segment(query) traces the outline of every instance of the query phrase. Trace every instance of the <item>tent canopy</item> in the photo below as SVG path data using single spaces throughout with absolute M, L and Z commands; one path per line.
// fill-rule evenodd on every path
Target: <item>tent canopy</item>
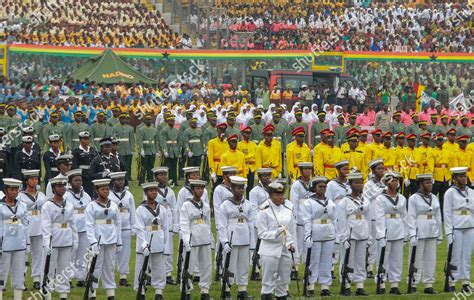
M 101 83 L 113 84 L 121 81 L 125 83 L 136 83 L 143 82 L 152 84 L 156 83 L 156 81 L 140 73 L 126 63 L 110 49 L 106 49 L 101 55 L 90 59 L 68 76 L 72 79 L 84 81 L 87 77 L 90 81 L 94 81 Z

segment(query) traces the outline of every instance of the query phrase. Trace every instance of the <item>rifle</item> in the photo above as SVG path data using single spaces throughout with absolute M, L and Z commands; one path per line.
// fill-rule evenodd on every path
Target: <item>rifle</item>
M 216 256 L 215 262 L 216 268 L 215 281 L 219 281 L 221 277 L 222 273 L 222 261 L 223 257 L 222 255 L 223 247 L 221 243 L 219 243 L 218 250 Z
M 408 294 L 412 293 L 412 285 L 414 281 L 414 274 L 417 270 L 415 266 L 416 250 L 417 246 L 416 245 L 412 247 L 411 252 L 409 268 L 408 281 L 407 292 Z
M 454 280 L 454 276 L 452 275 L 452 271 L 457 270 L 457 266 L 451 265 L 453 246 L 453 242 L 449 244 L 448 249 L 448 254 L 444 269 L 445 275 L 444 291 L 446 292 L 450 292 L 449 282 L 450 278 L 452 280 Z
M 306 257 L 304 275 L 304 279 L 303 294 L 305 297 L 309 297 L 308 293 L 309 279 L 310 275 L 311 277 L 311 271 L 309 267 L 310 267 L 311 255 L 312 248 L 307 248 L 307 253 Z
M 297 272 L 297 266 L 294 255 L 294 251 L 290 251 L 292 259 L 292 270 L 293 272 Z M 299 277 L 296 277 L 297 289 L 298 297 L 299 299 L 301 294 L 300 292 L 300 288 L 299 279 L 300 281 Z
M 183 241 L 181 238 L 179 241 L 179 246 L 177 262 L 177 284 L 180 284 L 181 282 L 181 275 L 183 260 L 183 252 L 184 248 Z
M 353 273 L 354 271 L 353 269 L 349 267 L 349 261 L 351 245 L 345 251 L 344 260 L 341 271 L 341 282 L 340 295 L 344 295 L 345 290 L 347 282 L 348 283 L 350 283 L 350 280 L 348 275 L 349 273 Z M 351 228 L 349 236 L 349 242 L 351 236 L 352 228 Z
M 260 280 L 259 279 L 258 273 L 255 271 L 257 271 L 257 267 L 260 268 L 260 266 L 259 261 L 260 257 L 258 253 L 260 246 L 261 241 L 258 237 L 256 244 L 256 247 L 253 253 L 252 258 L 252 265 L 251 276 L 251 280 L 256 281 Z
M 84 296 L 83 298 L 84 300 L 88 300 L 89 298 L 89 290 L 93 291 L 92 284 L 94 282 L 98 282 L 98 279 L 94 277 L 94 273 L 97 259 L 99 253 L 95 253 L 93 257 L 86 277 L 85 286 Z M 98 247 L 100 247 L 100 243 L 101 237 L 100 235 L 97 242 Z
M 181 280 L 181 295 L 180 299 L 182 300 L 186 300 L 186 293 L 188 289 L 188 281 L 191 277 L 189 273 L 189 272 L 190 252 L 192 251 L 187 251 L 185 257 L 184 262 L 184 266 L 182 271 Z M 192 234 L 190 237 L 190 242 L 191 240 Z
M 43 295 L 43 299 L 45 299 L 46 295 L 48 295 L 47 287 L 49 282 L 49 278 L 48 278 L 50 266 L 51 254 L 49 250 L 48 253 L 45 259 L 45 264 L 44 268 L 43 277 L 41 288 L 41 292 Z M 52 245 L 52 235 L 50 236 L 49 249 L 51 249 Z
M 223 271 L 222 276 L 221 294 L 220 298 L 221 300 L 225 300 L 226 298 L 226 287 L 231 287 L 231 285 L 229 281 L 229 277 L 232 275 L 229 269 L 231 255 L 231 251 L 226 254 Z M 233 232 L 231 232 L 230 240 L 229 241 L 230 245 L 232 245 Z
M 146 294 L 146 289 L 147 273 L 148 263 L 150 255 L 144 257 L 144 259 L 138 278 L 138 286 L 136 300 L 140 300 L 145 299 L 145 297 L 142 293 L 143 289 Z M 150 252 L 153 237 L 153 233 L 150 238 L 150 241 L 147 248 Z
M 377 277 L 376 294 L 381 294 L 381 285 L 383 282 L 383 276 L 385 275 L 386 271 L 384 267 L 384 263 L 386 246 L 385 246 L 381 248 L 380 258 L 379 260 L 379 264 L 377 272 Z

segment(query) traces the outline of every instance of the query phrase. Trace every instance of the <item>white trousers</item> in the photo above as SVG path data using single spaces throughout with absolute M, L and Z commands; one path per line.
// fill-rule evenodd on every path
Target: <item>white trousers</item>
M 24 268 L 26 260 L 26 250 L 22 250 L 20 251 L 13 251 L 3 252 L 3 255 L 1 257 L 1 272 L 0 277 L 3 282 L 0 286 L 3 290 L 5 290 L 9 272 L 11 279 L 11 285 L 12 289 L 17 290 L 24 290 L 24 283 L 25 279 L 24 274 Z
M 309 278 L 309 284 L 313 284 L 318 282 L 322 285 L 329 286 L 332 284 L 332 278 L 331 274 L 332 264 L 332 255 L 334 247 L 335 241 L 331 239 L 330 241 L 314 242 L 311 249 L 311 261 L 309 267 L 311 274 Z
M 128 275 L 130 272 L 130 268 L 131 246 L 131 230 L 122 230 L 122 246 L 121 250 L 117 255 L 117 269 L 120 275 Z
M 457 266 L 457 270 L 453 271 L 453 275 L 455 279 L 453 282 L 460 280 L 471 280 L 470 274 L 471 268 L 471 260 L 473 248 L 474 238 L 474 230 L 472 227 L 471 229 L 461 230 L 454 230 L 453 245 L 452 265 Z
M 304 226 L 297 225 L 296 228 L 296 234 L 297 242 L 296 240 L 297 252 L 297 257 L 294 258 L 297 259 L 297 263 L 301 262 L 304 263 L 306 256 L 307 249 L 306 248 L 304 241 Z
M 48 275 L 49 281 L 48 289 L 50 292 L 55 291 L 59 293 L 69 293 L 70 289 L 69 282 L 73 274 L 74 264 L 71 260 L 72 256 L 72 247 L 65 247 L 63 248 L 53 248 L 52 251 L 50 261 L 50 266 Z M 43 258 L 43 267 L 46 257 L 46 253 L 44 253 Z
M 391 283 L 398 283 L 401 281 L 403 269 L 403 240 L 399 240 L 395 241 L 388 241 L 386 245 L 385 252 L 384 263 L 385 273 L 383 277 L 383 282 L 387 281 Z M 376 272 L 378 269 L 380 258 L 381 248 L 378 244 L 377 250 L 378 256 L 377 254 Z M 376 282 L 377 278 L 378 277 L 374 276 Z
M 164 255 L 165 259 L 165 267 L 167 275 L 171 276 L 172 271 L 173 273 L 174 268 L 173 263 L 174 259 L 173 255 L 174 253 L 174 238 L 173 240 L 174 234 L 175 233 L 169 232 L 168 243 L 167 241 L 165 252 L 166 254 Z
M 211 286 L 212 274 L 212 260 L 211 247 L 212 246 L 208 245 L 192 247 L 191 248 L 189 267 L 190 272 L 198 267 L 200 275 L 199 288 L 208 290 Z M 185 253 L 182 254 L 185 256 Z M 183 265 L 184 267 L 184 260 Z
M 41 236 L 37 236 L 35 237 L 30 237 L 30 244 L 31 260 L 32 278 L 37 280 L 33 280 L 35 281 L 39 281 L 39 279 L 42 275 L 43 271 L 42 259 L 43 255 L 43 237 Z
M 249 268 L 248 264 L 244 263 L 250 259 L 250 253 L 249 246 L 233 246 L 230 257 L 229 270 L 234 275 L 230 279 L 231 284 L 235 283 L 239 286 L 248 286 L 248 274 Z M 225 255 L 224 257 L 224 263 L 225 261 Z
M 287 295 L 287 290 L 290 282 L 291 266 L 292 263 L 291 254 L 288 250 L 284 249 L 282 251 L 281 257 L 274 257 L 261 254 L 262 269 L 263 269 L 262 281 L 261 294 L 270 294 L 274 293 L 276 297 L 281 297 Z
M 78 233 L 78 247 L 72 254 L 72 260 L 74 263 L 75 268 L 74 277 L 79 281 L 83 281 L 86 279 L 87 269 L 87 254 L 89 243 L 86 232 Z
M 350 240 L 351 246 L 349 257 L 349 267 L 355 271 L 353 273 L 349 273 L 349 278 L 351 282 L 358 283 L 362 283 L 366 280 L 367 276 L 366 265 L 365 266 L 366 261 L 367 241 L 365 240 L 361 241 L 357 240 Z M 342 269 L 343 261 L 344 263 L 345 248 L 341 248 L 341 259 L 340 270 Z
M 367 271 L 373 271 L 373 267 L 376 261 L 377 255 L 378 257 L 377 250 L 377 244 L 378 244 L 375 238 L 376 236 L 376 222 L 373 220 L 370 227 L 372 239 L 371 240 L 371 244 L 368 248 L 368 267 Z
M 103 288 L 108 289 L 115 289 L 116 285 L 114 273 L 114 266 L 116 255 L 116 244 L 109 245 L 100 245 L 100 252 L 97 258 L 94 274 L 94 278 L 95 277 L 102 281 Z M 97 289 L 99 283 L 94 283 L 93 286 L 94 289 Z
M 435 281 L 436 257 L 437 253 L 436 249 L 437 243 L 436 237 L 432 239 L 424 239 L 418 240 L 415 259 L 415 267 L 418 269 L 414 276 L 414 285 L 419 284 L 420 280 L 425 284 L 433 284 Z
M 161 253 L 154 253 L 150 255 L 148 263 L 148 269 L 151 269 L 151 286 L 156 290 L 164 290 L 166 283 L 165 260 L 165 256 Z M 143 264 L 144 258 L 145 258 L 143 254 L 137 254 L 136 257 L 135 271 L 134 280 L 134 288 L 136 292 L 138 289 L 138 277 L 140 273 Z

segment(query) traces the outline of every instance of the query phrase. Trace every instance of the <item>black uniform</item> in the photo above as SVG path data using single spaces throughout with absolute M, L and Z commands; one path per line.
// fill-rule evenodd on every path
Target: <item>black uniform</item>
M 94 158 L 98 155 L 97 151 L 93 148 L 89 147 L 89 151 L 87 152 L 80 147 L 75 149 L 71 152 L 73 156 L 72 161 L 72 169 L 78 169 L 78 168 L 82 169 L 83 188 L 89 195 L 93 195 L 93 186 L 92 182 L 93 178 L 90 175 L 90 170 L 91 164 Z
M 3 190 L 4 187 L 3 178 L 5 178 L 10 175 L 8 175 L 8 158 L 10 153 L 9 152 L 9 147 L 4 147 L 0 149 L 0 190 Z
M 43 160 L 45 168 L 45 178 L 44 176 L 45 185 L 47 185 L 50 179 L 55 177 L 60 174 L 59 173 L 58 165 L 56 159 L 58 156 L 50 150 L 49 150 L 43 154 Z
M 121 171 L 120 163 L 117 157 L 111 154 L 110 156 L 105 156 L 104 154 L 100 154 L 95 157 L 94 158 L 90 163 L 89 176 L 91 180 L 104 178 L 102 174 L 106 169 L 110 171 L 111 172 L 117 172 Z
M 23 151 L 23 147 L 21 150 L 16 153 L 15 160 L 16 166 L 15 175 L 16 173 L 15 178 L 22 180 L 23 180 L 22 171 L 23 170 L 41 170 L 41 160 L 40 153 L 33 149 L 32 150 L 30 155 L 27 154 Z M 41 174 L 40 172 L 40 176 L 41 178 Z

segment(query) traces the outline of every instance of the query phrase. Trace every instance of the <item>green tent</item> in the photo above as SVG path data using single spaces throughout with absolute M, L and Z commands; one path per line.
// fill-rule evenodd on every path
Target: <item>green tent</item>
M 87 77 L 90 81 L 94 81 L 101 83 L 113 84 L 121 81 L 125 83 L 136 83 L 143 82 L 152 84 L 156 83 L 156 81 L 140 73 L 126 63 L 110 49 L 106 49 L 102 54 L 96 57 L 88 59 L 85 63 L 69 75 L 71 79 L 84 81 Z

